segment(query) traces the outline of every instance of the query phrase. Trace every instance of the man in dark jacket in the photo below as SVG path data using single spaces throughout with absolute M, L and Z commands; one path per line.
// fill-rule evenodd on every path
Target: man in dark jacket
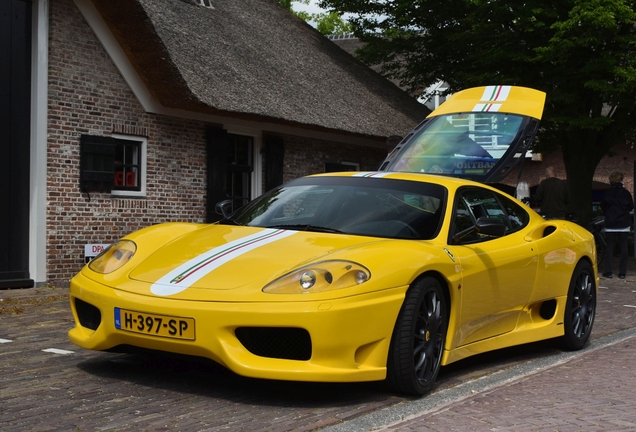
M 609 177 L 611 187 L 605 192 L 604 197 L 601 203 L 601 207 L 605 215 L 605 229 L 607 245 L 607 250 L 605 254 L 604 272 L 603 277 L 612 278 L 612 269 L 614 248 L 617 242 L 620 248 L 619 278 L 624 279 L 626 274 L 628 254 L 628 237 L 633 221 L 630 213 L 634 206 L 633 199 L 631 193 L 622 186 L 623 174 L 619 172 L 613 172 Z
M 549 166 L 546 170 L 546 178 L 540 182 L 534 199 L 540 206 L 540 213 L 548 218 L 554 218 L 565 219 L 569 197 L 567 182 L 556 177 L 553 166 Z

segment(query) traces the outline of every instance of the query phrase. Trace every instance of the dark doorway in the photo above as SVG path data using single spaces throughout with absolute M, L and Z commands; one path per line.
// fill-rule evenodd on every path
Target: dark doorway
M 217 221 L 223 218 L 215 210 L 217 203 L 230 199 L 233 202 L 230 211 L 234 211 L 251 200 L 251 188 L 254 158 L 254 138 L 250 136 L 231 134 L 219 127 L 209 126 L 207 130 L 207 151 L 208 155 L 207 162 L 207 222 Z
M 0 140 L 0 199 L 3 209 L 0 213 L 0 288 L 32 287 L 33 283 L 29 275 L 29 209 L 30 187 L 30 115 L 31 77 L 31 42 L 32 2 L 21 0 L 0 1 L 0 128 L 4 136 Z

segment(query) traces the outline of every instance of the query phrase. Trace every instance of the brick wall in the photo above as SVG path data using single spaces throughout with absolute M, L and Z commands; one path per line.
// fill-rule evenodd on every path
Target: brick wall
M 64 285 L 83 265 L 84 243 L 109 243 L 132 231 L 148 225 L 170 220 L 201 222 L 205 215 L 205 158 L 204 127 L 203 123 L 146 114 L 71 0 L 57 0 L 50 3 L 48 147 L 47 242 L 47 274 L 50 283 Z M 125 133 L 148 136 L 147 198 L 113 198 L 107 193 L 81 193 L 79 187 L 79 139 L 81 134 L 108 135 L 114 133 Z
M 386 148 L 370 148 L 353 145 L 349 145 L 319 140 L 313 140 L 287 135 L 283 135 L 285 147 L 284 166 L 284 182 L 288 181 L 301 176 L 324 172 L 326 163 L 354 162 L 359 164 L 361 171 L 375 171 L 387 154 Z
M 634 196 L 634 163 L 636 160 L 636 151 L 629 142 L 617 146 L 612 149 L 613 155 L 604 157 L 597 167 L 593 180 L 607 184 L 609 183 L 608 177 L 611 172 L 618 171 L 624 173 L 624 185 Z M 549 166 L 553 166 L 557 177 L 563 179 L 567 178 L 561 151 L 557 151 L 552 153 L 542 155 L 542 161 L 538 162 L 527 159 L 524 165 L 521 180 L 527 182 L 531 187 L 538 185 L 541 180 L 545 177 L 545 168 Z M 518 173 L 518 168 L 511 172 L 505 180 L 505 184 L 512 185 L 516 184 Z

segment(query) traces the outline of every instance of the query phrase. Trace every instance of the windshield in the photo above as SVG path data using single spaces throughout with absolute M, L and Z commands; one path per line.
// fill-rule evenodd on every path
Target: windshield
M 392 171 L 432 173 L 466 177 L 485 175 L 491 171 L 509 150 L 516 151 L 511 145 L 517 142 L 516 138 L 524 125 L 524 116 L 500 113 L 474 112 L 438 116 L 431 119 L 422 130 L 403 146 L 387 170 Z
M 439 230 L 446 199 L 446 189 L 436 184 L 387 179 L 354 177 L 335 177 L 313 177 L 296 180 L 271 191 L 236 212 L 226 223 L 237 223 L 242 225 L 361 235 L 388 238 L 415 239 L 430 239 L 436 236 Z

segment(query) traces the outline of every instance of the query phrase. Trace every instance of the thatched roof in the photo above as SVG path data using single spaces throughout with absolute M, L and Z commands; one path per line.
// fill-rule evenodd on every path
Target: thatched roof
M 351 34 L 349 35 L 345 35 L 331 36 L 327 37 L 334 43 L 342 49 L 351 55 L 355 57 L 356 55 L 356 51 L 364 46 L 364 43 L 362 42 L 356 37 Z M 370 67 L 376 72 L 381 73 L 381 65 L 374 65 Z M 405 88 L 402 88 L 397 80 L 391 78 L 391 81 L 397 86 L 408 92 Z M 416 98 L 419 94 L 416 96 L 412 96 Z
M 404 134 L 429 113 L 428 109 L 390 82 L 341 49 L 303 21 L 279 5 L 276 0 L 210 0 L 212 8 L 200 6 L 196 0 L 92 0 L 151 92 L 163 106 L 270 122 L 377 137 Z

